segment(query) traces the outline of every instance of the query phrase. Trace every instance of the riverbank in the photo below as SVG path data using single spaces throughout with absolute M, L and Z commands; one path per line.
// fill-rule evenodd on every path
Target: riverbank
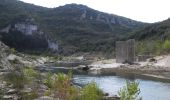
M 90 66 L 90 68 L 89 72 L 92 74 L 110 75 L 116 75 L 126 77 L 135 77 L 149 79 L 161 81 L 170 82 L 170 55 L 165 55 L 167 56 L 161 56 L 155 57 L 153 58 L 157 61 L 156 62 L 152 62 L 148 59 L 147 61 L 143 62 L 135 62 L 135 64 L 131 65 L 130 64 L 126 64 L 116 63 L 116 61 L 115 59 L 103 60 L 94 62 L 87 66 Z

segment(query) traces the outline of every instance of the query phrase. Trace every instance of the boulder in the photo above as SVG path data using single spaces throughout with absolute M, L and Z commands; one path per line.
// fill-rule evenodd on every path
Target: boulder
M 51 97 L 47 96 L 43 96 L 35 100 L 58 100 Z

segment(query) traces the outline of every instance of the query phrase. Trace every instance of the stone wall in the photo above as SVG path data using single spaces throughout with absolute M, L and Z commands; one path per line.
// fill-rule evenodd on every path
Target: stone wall
M 129 39 L 131 40 L 123 41 L 117 41 L 116 44 L 116 61 L 117 63 L 130 62 L 134 62 L 135 60 L 135 40 L 133 39 Z

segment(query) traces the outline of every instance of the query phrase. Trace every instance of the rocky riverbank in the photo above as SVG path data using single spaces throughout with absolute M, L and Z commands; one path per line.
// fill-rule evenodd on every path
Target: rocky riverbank
M 87 66 L 90 66 L 89 72 L 92 74 L 109 75 L 117 75 L 119 76 L 130 77 L 145 78 L 155 80 L 167 81 L 170 82 L 170 65 L 169 63 L 170 59 L 170 55 L 165 55 L 167 56 L 161 56 L 153 58 L 157 61 L 153 62 L 148 59 L 146 62 L 137 62 L 131 65 L 130 64 L 126 64 L 116 63 L 115 59 L 104 60 L 95 62 Z

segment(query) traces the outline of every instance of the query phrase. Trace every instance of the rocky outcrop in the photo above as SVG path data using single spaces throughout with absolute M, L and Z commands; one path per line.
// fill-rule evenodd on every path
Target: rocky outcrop
M 0 41 L 0 69 L 3 70 L 8 70 L 12 69 L 12 65 L 11 64 L 7 59 L 8 54 L 9 50 L 9 49 L 5 44 Z
M 48 42 L 48 48 L 54 52 L 59 50 L 59 46 L 57 42 L 52 42 L 51 40 L 47 40 Z
M 38 26 L 33 24 L 25 23 L 18 23 L 14 25 L 15 29 L 16 29 L 21 32 L 27 35 L 31 35 L 36 32 L 37 32 L 38 28 Z
M 2 41 L 8 45 L 9 46 L 15 48 L 19 50 L 40 50 L 46 50 L 48 49 L 52 51 L 53 52 L 58 52 L 59 48 L 57 41 L 53 41 L 51 38 L 47 38 L 51 36 L 49 36 L 39 28 L 38 29 L 38 25 L 30 19 L 26 19 L 25 21 L 20 22 L 16 22 L 11 24 L 4 28 L 0 30 Z

